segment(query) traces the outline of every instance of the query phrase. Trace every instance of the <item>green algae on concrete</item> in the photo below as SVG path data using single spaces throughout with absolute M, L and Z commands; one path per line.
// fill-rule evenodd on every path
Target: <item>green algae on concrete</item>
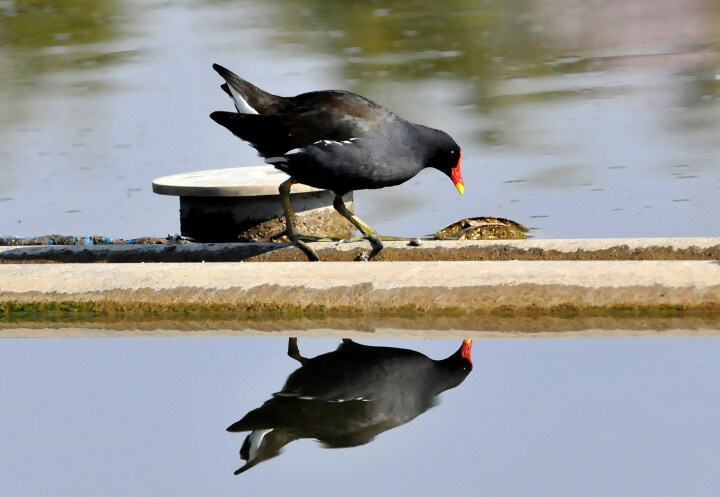
M 150 321 L 162 319 L 197 320 L 224 320 L 230 318 L 240 321 L 270 321 L 278 319 L 329 319 L 357 317 L 372 319 L 392 316 L 408 319 L 451 317 L 461 320 L 484 317 L 507 318 L 537 318 L 550 316 L 563 319 L 586 318 L 608 318 L 619 319 L 638 318 L 657 319 L 680 318 L 696 318 L 720 320 L 720 303 L 701 303 L 697 305 L 613 306 L 606 307 L 592 306 L 560 305 L 543 308 L 533 307 L 502 306 L 490 310 L 472 311 L 451 308 L 438 311 L 429 311 L 410 304 L 369 311 L 360 306 L 346 306 L 330 309 L 322 305 L 310 305 L 305 307 L 285 306 L 281 303 L 252 305 L 221 303 L 168 303 L 129 301 L 68 301 L 8 301 L 0 302 L 0 323 L 30 321 L 60 320 L 65 322 L 103 320 L 111 319 L 116 322 L 139 319 Z
M 420 322 L 449 318 L 448 323 L 483 323 L 485 327 L 497 322 L 527 319 L 646 319 L 650 320 L 699 318 L 720 320 L 720 263 L 713 261 L 546 261 L 470 262 L 287 263 L 137 264 L 20 264 L 0 265 L 0 319 L 6 322 L 39 319 L 120 320 L 142 318 L 233 319 L 239 322 L 341 318 L 373 319 L 399 316 Z

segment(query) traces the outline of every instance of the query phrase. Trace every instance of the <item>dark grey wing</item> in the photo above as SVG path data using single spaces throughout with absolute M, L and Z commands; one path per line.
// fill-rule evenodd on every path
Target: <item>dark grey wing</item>
M 213 112 L 210 116 L 214 121 L 226 128 L 239 138 L 248 142 L 257 149 L 263 157 L 276 157 L 282 155 L 291 150 L 305 147 L 322 140 L 341 141 L 347 140 L 365 132 L 358 123 L 347 120 L 339 124 L 333 125 L 324 120 L 322 111 L 314 110 L 301 113 L 260 115 L 221 111 Z
M 291 150 L 308 146 L 323 140 L 336 141 L 340 142 L 364 136 L 369 132 L 379 128 L 386 120 L 394 118 L 391 113 L 373 102 L 351 93 L 336 91 L 310 93 L 287 99 L 288 105 L 275 113 L 266 113 L 254 114 L 219 111 L 213 112 L 210 116 L 213 120 L 230 130 L 234 135 L 251 144 L 265 157 L 277 157 Z

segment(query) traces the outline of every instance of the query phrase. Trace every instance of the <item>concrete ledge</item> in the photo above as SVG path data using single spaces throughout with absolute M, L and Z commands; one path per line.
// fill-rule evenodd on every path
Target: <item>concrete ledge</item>
M 617 261 L 477 262 L 463 262 L 291 263 L 262 264 L 258 263 L 150 264 L 0 264 L 0 313 L 72 312 L 76 313 L 121 312 L 239 312 L 245 315 L 271 313 L 282 315 L 349 313 L 372 315 L 392 313 L 468 315 L 488 313 L 536 315 L 606 315 L 610 313 L 689 313 L 717 316 L 720 309 L 720 261 Z
M 497 261 L 520 260 L 536 261 L 569 260 L 720 260 L 720 237 L 700 238 L 590 239 L 553 239 L 453 241 L 423 240 L 418 248 L 402 241 L 384 242 L 385 248 L 373 261 Z M 53 262 L 114 262 L 121 263 L 144 262 L 203 262 L 260 261 L 273 262 L 307 261 L 305 254 L 292 244 L 272 243 L 205 243 L 201 244 L 159 245 L 23 246 L 0 247 L 0 263 Z M 366 241 L 350 243 L 311 243 L 323 261 L 353 261 L 369 253 L 370 247 Z

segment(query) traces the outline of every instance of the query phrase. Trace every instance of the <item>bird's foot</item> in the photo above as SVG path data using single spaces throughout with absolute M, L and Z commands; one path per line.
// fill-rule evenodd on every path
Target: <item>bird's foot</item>
M 376 234 L 369 234 L 343 239 L 338 241 L 338 243 L 350 243 L 364 240 L 368 240 L 371 244 L 372 250 L 369 254 L 366 254 L 366 257 L 361 257 L 360 260 L 367 260 L 371 259 L 381 252 L 383 248 L 382 240 L 386 238 L 379 236 Z
M 290 241 L 289 233 L 286 231 L 281 231 L 270 236 L 269 238 L 271 241 L 286 242 Z
M 313 249 L 307 244 L 305 239 L 310 239 L 306 241 L 317 241 L 319 237 L 312 237 L 302 236 L 295 232 L 286 230 L 271 236 L 270 239 L 273 241 L 278 241 L 283 242 L 282 238 L 285 238 L 299 247 L 307 256 L 310 261 L 319 261 L 319 258 L 315 250 Z
M 309 235 L 304 235 L 297 233 L 297 239 L 307 242 L 328 242 L 337 241 L 339 240 L 329 237 L 324 237 Z M 270 241 L 292 241 L 292 238 L 288 232 L 283 231 L 270 236 Z
M 382 251 L 383 247 L 382 240 L 381 242 L 381 237 L 375 234 L 367 235 L 365 237 L 370 243 L 373 249 L 370 255 L 370 259 L 375 256 Z
M 315 250 L 310 247 L 306 242 L 302 240 L 298 237 L 295 237 L 295 239 L 291 239 L 306 255 L 309 261 L 314 262 L 319 261 L 319 258 Z
M 298 234 L 298 239 L 299 239 L 306 242 L 328 242 L 333 241 L 333 239 L 329 237 L 325 237 L 309 235 L 304 235 Z

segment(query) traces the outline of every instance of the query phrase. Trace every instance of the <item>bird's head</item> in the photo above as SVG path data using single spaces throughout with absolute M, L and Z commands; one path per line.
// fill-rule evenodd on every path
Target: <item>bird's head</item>
M 461 161 L 462 153 L 460 147 L 450 136 L 443 132 L 438 130 L 432 130 L 437 132 L 434 137 L 435 146 L 426 167 L 432 167 L 446 174 L 451 179 L 461 195 L 464 194 L 464 183 L 461 171 Z
M 458 350 L 450 356 L 438 362 L 448 373 L 445 375 L 446 381 L 442 388 L 445 389 L 453 388 L 461 383 L 469 375 L 473 368 L 473 364 L 471 356 L 472 343 L 472 339 L 465 339 Z

